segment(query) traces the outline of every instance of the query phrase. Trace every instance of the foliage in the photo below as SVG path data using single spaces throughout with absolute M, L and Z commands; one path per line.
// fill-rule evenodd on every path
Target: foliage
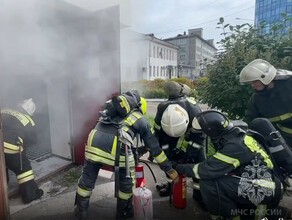
M 140 95 L 145 98 L 166 98 L 168 97 L 164 90 L 166 80 L 162 79 L 159 78 L 152 81 L 144 80 L 139 81 L 134 83 L 133 82 L 130 84 L 124 85 L 124 87 L 138 90 Z M 186 78 L 174 78 L 169 80 L 173 81 L 188 85 L 192 90 L 190 96 L 196 98 L 197 96 L 197 91 L 195 90 L 195 86 L 194 82 Z
M 224 23 L 224 19 L 220 18 L 218 24 L 222 30 L 222 34 L 225 38 L 219 42 L 221 48 L 213 63 L 207 65 L 206 72 L 207 70 L 206 78 L 203 78 L 196 82 L 198 94 L 202 102 L 207 104 L 212 108 L 217 108 L 227 113 L 232 118 L 239 118 L 243 117 L 248 101 L 253 92 L 250 86 L 243 86 L 239 84 L 238 76 L 243 67 L 253 60 L 259 58 L 264 59 L 270 62 L 278 68 L 288 69 L 292 70 L 291 50 L 292 40 L 286 35 L 282 35 L 281 28 L 286 27 L 277 23 L 271 27 L 271 32 L 267 34 L 258 34 L 267 27 L 263 23 L 257 30 L 249 24 L 238 25 L 234 26 Z M 286 21 L 290 19 L 286 17 Z

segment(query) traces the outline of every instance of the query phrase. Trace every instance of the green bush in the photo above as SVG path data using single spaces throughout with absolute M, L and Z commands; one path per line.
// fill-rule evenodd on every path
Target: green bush
M 159 89 L 147 89 L 141 93 L 144 98 L 167 98 L 167 96 L 163 88 L 162 90 L 161 88 Z

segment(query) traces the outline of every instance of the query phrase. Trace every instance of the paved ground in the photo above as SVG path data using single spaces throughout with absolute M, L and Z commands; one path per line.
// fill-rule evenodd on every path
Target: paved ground
M 41 200 L 35 201 L 28 205 L 22 205 L 19 198 L 10 199 L 10 203 L 12 218 L 14 220 L 22 220 L 27 219 L 36 220 L 63 219 L 65 220 L 74 219 L 73 210 L 74 199 L 77 186 L 76 183 L 68 187 L 60 185 L 53 179 L 53 180 L 46 182 L 41 185 L 45 192 L 44 196 Z M 160 197 L 156 189 L 156 185 L 148 167 L 144 166 L 145 174 L 147 181 L 147 187 L 153 192 L 153 211 L 154 219 L 176 219 L 180 220 L 187 219 L 208 219 L 208 215 L 203 211 L 197 208 L 196 204 L 192 199 L 192 194 L 191 181 L 188 180 L 187 194 L 188 196 L 186 209 L 175 209 L 169 201 L 169 197 Z M 102 170 L 92 194 L 89 211 L 89 219 L 115 219 L 116 200 L 114 197 L 114 183 L 112 173 L 113 172 Z M 148 163 L 155 174 L 158 182 L 164 181 L 164 174 L 155 163 Z M 78 172 L 78 169 L 74 169 Z

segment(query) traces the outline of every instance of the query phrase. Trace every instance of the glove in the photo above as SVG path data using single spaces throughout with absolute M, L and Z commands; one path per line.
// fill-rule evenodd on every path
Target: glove
M 184 174 L 185 172 L 185 165 L 183 164 L 178 164 L 175 169 L 176 169 L 176 171 L 180 174 Z
M 144 155 L 144 154 L 148 152 L 147 148 L 145 147 L 147 146 L 142 146 L 137 148 L 139 158 Z
M 176 184 L 179 182 L 179 176 L 177 172 L 177 171 L 172 168 L 170 170 L 166 172 L 168 176 L 172 179 L 173 183 Z

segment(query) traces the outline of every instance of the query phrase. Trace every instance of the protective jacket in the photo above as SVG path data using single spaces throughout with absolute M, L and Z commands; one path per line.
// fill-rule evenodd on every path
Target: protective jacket
M 3 134 L 4 148 L 6 167 L 12 171 L 16 174 L 19 185 L 19 190 L 23 200 L 26 203 L 31 201 L 37 196 L 38 190 L 37 185 L 34 180 L 34 173 L 31 166 L 30 162 L 27 158 L 26 154 L 26 150 L 30 143 L 32 143 L 32 138 L 30 137 L 34 135 L 34 129 L 35 124 L 32 118 L 28 115 L 15 110 L 9 109 L 1 109 L 1 117 L 3 129 Z
M 255 139 L 247 134 L 241 128 L 234 128 L 223 136 L 217 144 L 218 151 L 213 156 L 202 162 L 194 165 L 190 164 L 184 165 L 178 165 L 177 169 L 179 173 L 185 173 L 190 177 L 195 177 L 200 179 L 200 188 L 205 203 L 210 213 L 214 215 L 219 215 L 228 217 L 232 216 L 236 216 L 241 213 L 231 213 L 231 210 L 238 210 L 239 205 L 250 205 L 254 207 L 265 204 L 275 206 L 278 204 L 283 194 L 281 183 L 274 171 L 274 165 L 269 156 Z
M 126 216 L 131 215 L 128 213 L 133 211 L 132 204 L 133 187 L 135 187 L 135 169 L 134 171 L 135 163 L 131 148 L 132 144 L 128 146 L 129 165 L 130 177 L 126 177 L 125 160 L 126 162 L 125 151 L 125 146 L 121 141 L 121 130 L 125 131 L 129 136 L 133 140 L 137 134 L 139 134 L 145 145 L 150 151 L 159 165 L 161 169 L 167 172 L 172 169 L 172 165 L 168 160 L 165 154 L 160 147 L 155 137 L 151 132 L 151 128 L 147 121 L 139 110 L 134 109 L 127 117 L 118 123 L 110 123 L 98 122 L 94 129 L 90 132 L 85 150 L 85 156 L 86 162 L 80 179 L 78 183 L 78 187 L 75 202 L 80 211 L 86 211 L 89 205 L 89 200 L 96 181 L 99 170 L 103 165 L 115 166 L 116 154 L 120 150 L 119 165 L 119 186 L 117 202 L 117 210 L 119 215 Z
M 262 91 L 256 91 L 251 98 L 248 108 L 245 114 L 244 120 L 249 124 L 253 119 L 260 117 L 268 118 L 273 124 L 276 129 L 280 131 L 287 144 L 292 148 L 292 77 L 286 76 L 288 77 L 282 77 L 282 79 L 273 80 L 274 84 L 274 88 L 270 89 L 265 89 Z
M 161 126 L 161 122 L 162 116 L 167 107 L 171 104 L 178 104 L 186 110 L 189 116 L 189 120 L 191 123 L 195 116 L 201 112 L 201 110 L 194 99 L 188 98 L 184 96 L 177 97 L 171 97 L 167 100 L 159 104 L 157 108 L 157 112 L 154 121 L 155 122 L 154 127 L 155 135 L 157 138 L 161 147 L 164 149 L 167 156 L 171 161 L 176 161 L 180 159 L 184 161 L 188 160 L 190 162 L 194 162 L 194 157 L 196 157 L 198 151 L 202 148 L 205 136 L 202 132 L 197 132 L 191 128 L 191 124 L 190 122 L 184 138 L 188 143 L 187 149 L 184 149 L 184 151 L 191 152 L 186 157 L 188 158 L 182 157 L 183 158 L 178 157 L 176 148 L 178 143 L 179 137 L 171 137 L 166 134 L 163 130 Z M 204 155 L 201 155 L 197 162 L 204 160 Z M 164 146 L 168 146 L 165 150 Z
M 98 123 L 94 129 L 90 132 L 85 150 L 85 158 L 90 161 L 94 162 L 98 162 L 107 165 L 114 166 L 115 158 L 115 154 L 117 146 L 119 133 L 117 127 L 114 125 L 110 125 L 102 123 Z M 145 145 L 150 151 L 161 168 L 162 170 L 167 171 L 171 169 L 171 165 L 167 158 L 165 154 L 159 146 L 155 138 L 151 132 L 150 126 L 146 119 L 142 115 L 142 113 L 138 111 L 134 111 L 128 115 L 125 120 L 121 123 L 121 127 L 126 126 L 130 130 L 132 138 L 139 134 Z M 120 158 L 120 167 L 125 167 L 125 154 L 123 149 L 121 149 Z

